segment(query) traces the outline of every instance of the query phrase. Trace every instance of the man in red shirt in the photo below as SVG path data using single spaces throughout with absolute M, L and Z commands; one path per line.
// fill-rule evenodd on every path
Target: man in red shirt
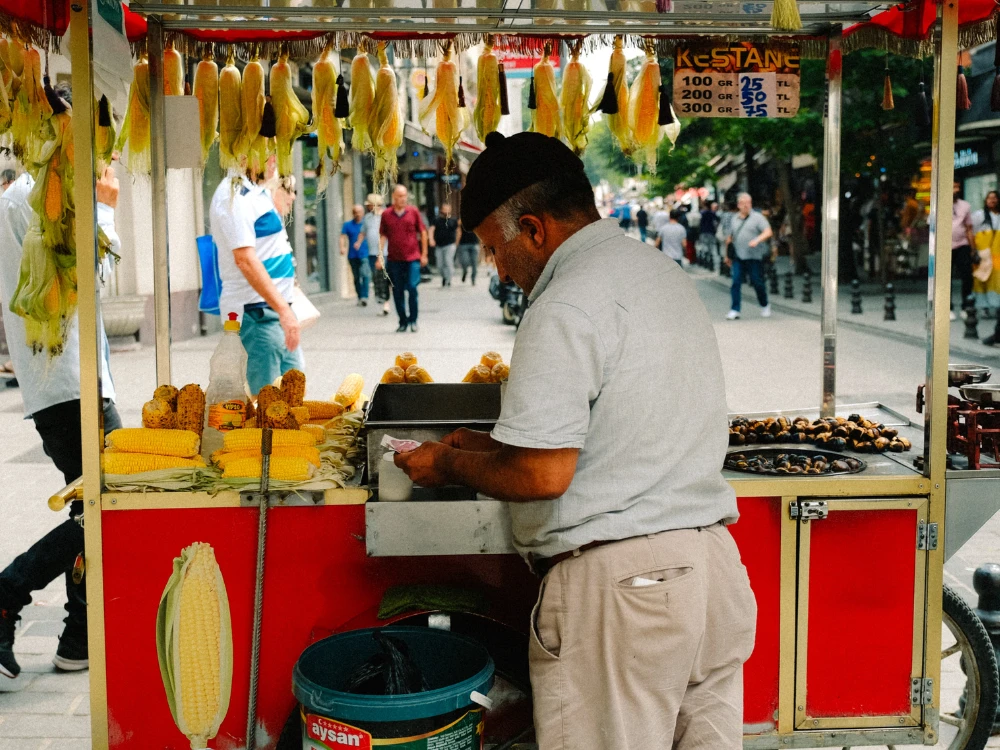
M 393 191 L 391 209 L 382 213 L 380 232 L 387 240 L 387 269 L 399 322 L 398 332 L 417 332 L 418 300 L 418 285 L 420 281 L 420 267 L 428 263 L 428 234 L 421 215 L 415 207 L 408 205 L 408 189 L 402 185 L 397 185 Z M 406 295 L 409 299 L 409 313 L 407 313 Z

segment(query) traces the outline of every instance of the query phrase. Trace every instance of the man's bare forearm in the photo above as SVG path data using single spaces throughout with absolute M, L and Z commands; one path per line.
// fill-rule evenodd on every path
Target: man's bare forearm
M 548 481 L 548 467 L 540 460 L 534 461 L 503 447 L 496 451 L 471 451 L 452 449 L 447 455 L 444 468 L 450 483 L 468 486 L 489 497 L 512 502 L 527 502 L 554 499 L 562 495 L 565 489 L 555 490 Z
M 251 286 L 264 300 L 273 311 L 280 313 L 290 308 L 286 300 L 281 296 L 268 273 L 255 253 L 250 253 L 237 258 L 237 265 Z

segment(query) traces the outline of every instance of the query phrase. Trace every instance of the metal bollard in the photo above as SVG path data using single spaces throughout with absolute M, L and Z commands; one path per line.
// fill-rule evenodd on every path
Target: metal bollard
M 769 294 L 777 296 L 780 293 L 778 275 L 775 265 L 771 264 L 768 267 L 768 273 L 767 273 L 769 285 Z
M 976 569 L 973 578 L 973 586 L 979 596 L 975 612 L 983 624 L 988 633 L 998 660 L 1000 660 L 1000 564 L 994 563 L 987 563 Z M 1000 732 L 1000 707 L 994 719 L 992 730 L 993 735 Z
M 784 277 L 784 284 L 783 297 L 786 299 L 794 299 L 793 272 L 787 271 Z
M 862 299 L 859 280 L 854 279 L 851 284 L 852 291 L 851 296 L 851 314 L 863 314 L 862 303 Z
M 896 317 L 895 312 L 896 308 L 894 288 L 892 283 L 887 283 L 885 288 L 886 292 L 884 310 L 884 321 L 895 321 Z
M 709 249 L 706 253 L 706 267 L 708 271 L 714 273 L 715 269 L 715 257 L 713 252 Z
M 802 293 L 802 303 L 810 303 L 813 301 L 812 294 L 812 289 L 811 272 L 807 267 L 804 272 L 804 279 Z
M 966 339 L 978 340 L 978 317 L 974 295 L 969 295 L 964 302 L 964 309 L 966 316 L 964 323 L 965 328 L 963 338 Z

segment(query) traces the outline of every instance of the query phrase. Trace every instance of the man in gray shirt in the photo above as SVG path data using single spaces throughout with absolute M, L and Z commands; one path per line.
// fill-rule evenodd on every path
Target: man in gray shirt
M 693 285 L 675 262 L 626 236 L 614 220 L 601 221 L 581 162 L 561 141 L 532 132 L 507 137 L 493 132 L 470 170 L 462 197 L 462 219 L 494 256 L 500 276 L 518 282 L 531 302 L 517 334 L 501 416 L 491 434 L 462 430 L 396 457 L 397 464 L 420 486 L 460 483 L 509 502 L 515 546 L 543 580 L 532 619 L 529 658 L 539 750 L 589 747 L 634 750 L 654 748 L 737 750 L 742 747 L 742 665 L 752 651 L 757 607 L 728 525 L 738 518 L 734 493 L 720 474 L 727 444 L 724 382 L 713 327 Z
M 669 221 L 661 228 L 657 241 L 658 248 L 663 251 L 665 255 L 681 265 L 684 253 L 687 231 L 679 222 L 682 211 L 675 209 L 669 212 Z
M 741 318 L 741 289 L 745 273 L 749 276 L 750 281 L 756 292 L 762 317 L 769 317 L 771 313 L 764 277 L 764 259 L 771 255 L 770 239 L 774 236 L 769 222 L 760 212 L 753 210 L 751 195 L 742 192 L 737 198 L 737 213 L 732 219 L 726 244 L 733 243 L 736 257 L 728 259 L 732 265 L 731 309 L 726 317 L 727 321 Z

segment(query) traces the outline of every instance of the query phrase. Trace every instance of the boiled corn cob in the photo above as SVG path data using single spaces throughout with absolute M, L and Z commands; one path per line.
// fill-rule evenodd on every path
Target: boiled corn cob
M 177 424 L 178 428 L 191 431 L 201 436 L 204 428 L 206 399 L 204 391 L 196 384 L 188 384 L 181 389 L 177 398 Z
M 320 454 L 317 448 L 310 446 L 280 446 L 272 448 L 272 456 L 289 457 L 300 457 L 305 459 L 316 467 L 320 466 Z M 260 447 L 235 451 L 217 451 L 212 454 L 211 459 L 219 468 L 225 468 L 227 464 L 233 461 L 248 458 L 255 458 L 260 459 L 261 455 Z
M 291 369 L 282 375 L 281 386 L 281 398 L 287 403 L 289 407 L 297 407 L 303 404 L 306 387 L 306 378 L 304 373 L 296 369 Z
M 156 629 L 157 656 L 169 708 L 179 730 L 190 740 L 192 748 L 206 748 L 208 739 L 214 738 L 229 707 L 233 671 L 232 630 L 228 598 L 223 578 L 212 547 L 206 543 L 197 542 L 182 550 L 173 563 L 173 572 L 163 592 L 157 614 Z
M 301 103 L 293 89 L 291 68 L 288 62 L 288 53 L 286 48 L 270 70 L 270 83 L 271 101 L 275 111 L 276 127 L 277 170 L 280 177 L 289 177 L 293 172 L 292 156 L 292 147 L 297 138 L 310 131 L 310 113 Z
M 629 96 L 628 123 L 636 145 L 636 150 L 632 157 L 641 167 L 644 163 L 651 172 L 655 172 L 657 148 L 663 136 L 662 126 L 659 125 L 659 107 L 661 78 L 658 61 L 651 45 L 646 48 L 646 57 L 635 80 L 632 85 Z
M 390 383 L 405 383 L 405 372 L 400 366 L 393 366 L 385 371 L 379 383 L 387 384 Z
M 410 366 L 418 363 L 416 355 L 411 352 L 404 352 L 396 356 L 395 361 L 395 365 L 405 371 Z
M 316 126 L 318 155 L 319 162 L 317 168 L 318 181 L 317 188 L 318 192 L 324 192 L 327 186 L 330 176 L 339 170 L 339 161 L 344 148 L 343 135 L 343 124 L 340 118 L 336 116 L 336 102 L 340 84 L 331 54 L 332 45 L 328 44 L 324 49 L 320 59 L 313 66 L 313 115 Z
M 485 366 L 480 364 L 473 367 L 470 370 L 462 380 L 463 383 L 488 383 L 491 379 L 491 370 Z
M 605 121 L 615 141 L 625 156 L 631 156 L 635 148 L 635 142 L 628 122 L 629 100 L 629 90 L 626 75 L 626 60 L 623 48 L 623 37 L 619 35 L 614 38 L 614 44 L 609 66 L 609 83 L 612 88 L 617 104 L 617 114 L 605 114 Z
M 351 86 L 349 92 L 349 127 L 353 129 L 351 146 L 357 151 L 373 151 L 371 120 L 373 116 L 375 92 L 375 76 L 366 54 L 359 51 L 351 62 Z
M 334 402 L 347 408 L 354 404 L 360 395 L 363 389 L 364 381 L 361 375 L 356 373 L 352 373 L 347 376 L 341 384 L 333 398 Z
M 308 408 L 304 406 L 293 407 L 289 410 L 292 417 L 295 419 L 299 426 L 306 424 L 310 419 L 310 412 Z
M 536 96 L 536 108 L 531 111 L 531 132 L 537 132 L 552 137 L 560 137 L 562 132 L 559 102 L 555 79 L 555 70 L 550 58 L 552 48 L 550 43 L 546 42 L 541 60 L 533 68 L 533 79 Z
M 488 37 L 481 55 L 477 64 L 477 101 L 472 114 L 476 132 L 480 140 L 484 141 L 488 133 L 496 131 L 501 118 L 501 109 L 499 67 L 499 62 L 496 54 L 493 50 L 492 37 Z
M 163 60 L 163 76 L 164 94 L 168 96 L 172 95 L 176 96 L 184 95 L 184 62 L 180 52 L 175 49 L 172 41 L 167 41 L 164 49 Z
M 106 438 L 106 447 L 112 451 L 126 453 L 138 453 L 189 458 L 198 455 L 200 444 L 200 437 L 195 433 L 187 430 L 136 428 L 121 428 L 108 434 Z
M 201 468 L 206 467 L 204 460 L 199 456 L 192 458 L 184 458 L 173 456 L 108 451 L 102 454 L 102 467 L 105 474 L 118 475 L 124 475 L 179 468 Z
M 308 423 L 300 426 L 300 430 L 312 435 L 318 444 L 325 442 L 326 438 L 326 432 L 323 426 L 315 424 Z
M 205 48 L 202 58 L 197 67 L 194 75 L 193 94 L 198 99 L 199 107 L 200 140 L 202 151 L 202 158 L 203 164 L 207 159 L 212 145 L 219 136 L 218 130 L 219 122 L 219 96 L 220 82 L 218 66 L 214 61 L 214 57 L 210 45 Z
M 282 456 L 272 455 L 270 462 L 270 476 L 271 480 L 296 481 L 304 481 L 310 478 L 315 472 L 315 468 L 306 458 L 299 456 Z M 262 469 L 262 459 L 258 457 L 238 459 L 227 463 L 223 471 L 223 478 L 260 478 Z
M 326 401 L 304 400 L 302 405 L 308 409 L 310 420 L 324 419 L 325 420 L 338 416 L 343 413 L 344 409 L 343 405 L 330 401 Z
M 235 169 L 241 167 L 238 146 L 243 127 L 242 104 L 242 81 L 240 71 L 236 68 L 234 54 L 230 51 L 226 64 L 219 76 L 219 159 L 221 169 Z
M 459 68 L 453 57 L 453 48 L 450 41 L 445 48 L 443 56 L 436 69 L 436 82 L 433 95 L 425 97 L 420 103 L 419 112 L 419 120 L 424 131 L 429 134 L 436 134 L 445 149 L 445 173 L 450 172 L 453 164 L 453 152 L 461 137 L 462 132 L 468 124 L 464 109 L 460 107 L 459 96 Z
M 491 370 L 494 366 L 503 362 L 503 358 L 501 354 L 495 351 L 488 351 L 482 355 L 480 364 Z
M 175 386 L 169 385 L 162 385 L 157 387 L 154 391 L 153 397 L 159 399 L 166 401 L 169 405 L 172 411 L 176 411 L 179 391 Z
M 145 403 L 142 408 L 142 427 L 148 429 L 171 430 L 177 428 L 177 416 L 167 401 L 154 397 L 155 398 Z
M 151 168 L 150 159 L 150 137 L 149 80 L 148 59 L 143 55 L 134 67 L 134 77 L 130 89 L 128 110 L 120 132 L 117 147 L 119 151 L 123 151 L 126 141 L 128 145 L 127 167 L 132 174 L 148 174 Z
M 262 429 L 258 428 L 244 428 L 230 431 L 224 434 L 223 450 L 228 451 L 244 450 L 250 448 L 260 449 Z M 315 440 L 313 436 L 300 430 L 287 430 L 279 429 L 272 431 L 272 446 L 276 447 L 285 446 L 315 446 Z
M 397 175 L 397 152 L 403 141 L 403 121 L 399 104 L 396 74 L 393 68 L 388 62 L 385 42 L 378 42 L 378 56 L 380 67 L 376 75 L 370 127 L 374 163 L 372 179 L 377 192 L 384 192 L 390 183 L 395 182 Z
M 560 99 L 564 139 L 577 155 L 582 155 L 587 145 L 592 109 L 589 103 L 592 85 L 592 79 L 584 65 L 580 62 L 579 57 L 582 46 L 582 40 L 573 47 L 571 59 L 566 66 L 563 76 L 563 83 Z

